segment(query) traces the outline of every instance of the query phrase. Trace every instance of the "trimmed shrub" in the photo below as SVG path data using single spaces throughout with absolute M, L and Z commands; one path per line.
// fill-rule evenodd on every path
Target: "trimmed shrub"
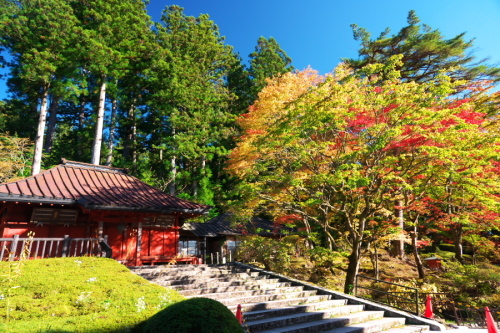
M 206 298 L 192 298 L 172 305 L 166 309 L 162 310 L 145 322 L 143 333 L 234 333 L 244 332 L 241 326 L 233 313 L 228 308 L 218 301 Z

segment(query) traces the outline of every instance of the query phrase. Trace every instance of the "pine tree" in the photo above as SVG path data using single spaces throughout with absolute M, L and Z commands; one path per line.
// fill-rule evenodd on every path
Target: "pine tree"
M 396 35 L 388 36 L 390 32 L 389 28 L 382 32 L 377 39 L 372 39 L 369 31 L 355 24 L 351 25 L 355 40 L 360 41 L 359 59 L 342 59 L 354 69 L 359 70 L 368 64 L 385 63 L 392 55 L 403 54 L 402 63 L 398 68 L 404 81 L 426 82 L 435 78 L 442 69 L 454 80 L 465 80 L 469 82 L 480 80 L 500 80 L 500 68 L 486 65 L 487 59 L 477 61 L 471 53 L 474 40 L 465 40 L 465 32 L 446 40 L 439 30 L 434 30 L 426 24 L 420 24 L 420 19 L 412 9 L 407 16 L 408 25 L 402 28 Z

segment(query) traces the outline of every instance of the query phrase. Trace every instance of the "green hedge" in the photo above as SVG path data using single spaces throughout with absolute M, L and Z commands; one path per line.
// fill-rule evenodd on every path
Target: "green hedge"
M 239 333 L 244 331 L 233 313 L 224 305 L 218 301 L 206 298 L 193 298 L 175 304 L 159 312 L 147 321 L 144 326 L 144 333 Z

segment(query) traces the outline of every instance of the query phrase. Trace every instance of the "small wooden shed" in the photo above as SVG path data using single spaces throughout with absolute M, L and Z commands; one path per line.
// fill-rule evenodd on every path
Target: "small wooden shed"
M 205 258 L 205 261 L 213 260 L 213 256 L 228 257 L 232 257 L 241 240 L 246 236 L 257 235 L 272 238 L 280 238 L 289 233 L 293 231 L 292 229 L 281 225 L 277 225 L 270 220 L 259 217 L 253 217 L 250 221 L 241 222 L 235 221 L 232 213 L 224 213 L 204 223 L 188 222 L 183 225 L 180 232 L 180 237 L 185 253 L 195 254 Z
M 107 242 L 112 251 L 112 257 L 127 265 L 138 265 L 170 260 L 196 262 L 192 256 L 181 257 L 179 247 L 179 231 L 185 220 L 207 213 L 210 207 L 185 200 L 166 194 L 128 174 L 128 170 L 64 160 L 60 165 L 30 177 L 21 180 L 0 184 L 0 238 L 7 238 L 17 236 L 25 237 L 29 232 L 33 232 L 35 238 L 59 238 L 65 236 L 73 238 L 94 238 L 100 240 L 107 235 Z M 44 251 L 45 256 L 50 256 L 51 251 Z M 35 257 L 41 256 L 35 252 Z

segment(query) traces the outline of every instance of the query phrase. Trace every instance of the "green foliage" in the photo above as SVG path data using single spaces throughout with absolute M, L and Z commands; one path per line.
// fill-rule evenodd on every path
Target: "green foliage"
M 278 272 L 285 272 L 289 269 L 292 256 L 295 252 L 295 248 L 294 243 L 281 240 L 258 236 L 247 236 L 239 245 L 235 258 L 243 262 L 256 262 L 262 264 L 266 269 Z
M 419 25 L 420 20 L 412 9 L 408 15 L 408 25 L 402 28 L 397 34 L 389 36 L 389 28 L 380 34 L 378 38 L 372 40 L 370 32 L 363 28 L 359 27 L 355 24 L 351 25 L 355 40 L 360 41 L 359 59 L 342 59 L 355 69 L 360 70 L 367 65 L 386 62 L 391 56 L 402 55 L 402 63 L 396 68 L 400 71 L 402 80 L 425 82 L 436 78 L 441 71 L 445 71 L 452 79 L 472 81 L 477 80 L 498 80 L 500 76 L 500 68 L 485 65 L 486 60 L 478 61 L 470 54 L 473 47 L 473 40 L 464 40 L 465 32 L 446 40 L 439 30 L 434 30 L 426 24 Z
M 488 238 L 475 234 L 469 234 L 464 236 L 464 241 L 471 245 L 473 254 L 473 264 L 475 264 L 477 259 L 486 258 L 490 260 L 496 260 L 500 259 L 500 254 L 494 242 Z
M 266 77 L 291 70 L 290 60 L 273 38 L 260 38 L 256 52 L 251 55 L 253 64 L 251 75 L 231 46 L 227 45 L 216 24 L 205 13 L 195 17 L 186 15 L 180 6 L 166 6 L 160 22 L 153 23 L 145 10 L 146 3 L 140 0 L 80 1 L 55 0 L 39 1 L 30 0 L 14 1 L 7 0 L 0 3 L 0 48 L 13 56 L 7 63 L 0 55 L 0 63 L 10 68 L 8 86 L 12 99 L 0 104 L 0 131 L 36 140 L 35 165 L 40 165 L 42 139 L 45 140 L 43 160 L 45 167 L 58 163 L 61 158 L 97 163 L 104 161 L 97 152 L 103 151 L 115 166 L 129 168 L 133 174 L 175 195 L 182 193 L 197 201 L 220 207 L 230 196 L 233 182 L 225 172 L 225 161 L 238 132 L 234 119 L 253 103 L 252 80 L 263 84 Z M 101 133 L 109 133 L 106 148 L 101 143 Z M 40 122 L 37 132 L 37 119 L 45 119 L 45 112 L 49 113 L 47 125 Z M 112 104 L 115 116 L 103 114 Z M 100 130 L 105 118 L 110 130 Z
M 464 301 L 467 299 L 471 300 L 475 298 L 475 303 L 482 298 L 484 298 L 493 294 L 500 294 L 500 273 L 496 267 L 488 267 L 488 265 L 461 265 L 460 263 L 453 261 L 448 261 L 443 264 L 446 270 L 443 276 L 451 281 L 454 286 L 454 292 L 459 294 L 459 300 Z M 488 305 L 486 299 L 483 302 L 479 301 L 480 305 L 494 306 L 489 304 Z
M 0 321 L 4 322 L 8 332 L 48 332 L 52 331 L 85 332 L 126 332 L 161 309 L 183 299 L 176 291 L 155 285 L 131 273 L 126 267 L 111 259 L 87 257 L 74 257 L 34 260 L 25 261 L 17 271 L 18 262 L 0 262 Z
M 219 189 L 224 159 L 232 145 L 232 137 L 235 133 L 234 124 L 235 120 L 234 107 L 236 96 L 228 86 L 228 76 L 233 73 L 239 62 L 230 46 L 225 43 L 216 24 L 205 14 L 195 17 L 186 15 L 181 7 L 175 5 L 166 7 L 155 31 L 158 48 L 155 53 L 154 69 L 148 70 L 148 121 L 151 126 L 150 132 L 145 135 L 145 145 L 155 147 L 150 152 L 150 166 L 154 177 L 166 181 L 175 195 L 181 194 L 199 202 L 214 204 L 215 191 Z
M 250 105 L 252 104 L 255 98 L 252 90 L 254 83 L 251 78 L 249 72 L 244 64 L 243 64 L 240 56 L 236 54 L 234 62 L 228 74 L 228 87 L 233 94 L 237 97 L 231 104 L 232 114 L 239 115 L 245 113 Z
M 206 298 L 192 298 L 173 305 L 159 312 L 148 320 L 144 326 L 143 333 L 195 333 L 233 333 L 244 332 L 242 327 L 239 323 L 234 314 L 224 305 L 218 301 Z
M 498 225 L 500 179 L 498 172 L 498 119 L 487 115 L 483 110 L 483 104 L 474 98 L 455 100 L 449 98 L 454 85 L 445 77 L 439 76 L 433 81 L 422 83 L 408 82 L 397 79 L 398 56 L 394 56 L 386 63 L 374 66 L 386 73 L 386 77 L 352 75 L 351 69 L 344 65 L 339 66 L 334 73 L 323 77 L 311 70 L 286 74 L 269 82 L 260 94 L 259 99 L 239 122 L 247 133 L 232 152 L 228 169 L 241 179 L 242 205 L 244 214 L 265 209 L 277 218 L 294 215 L 308 235 L 318 231 L 333 243 L 332 234 L 344 235 L 351 248 L 345 286 L 353 284 L 362 252 L 370 241 L 393 233 L 391 226 L 400 221 L 396 211 L 401 210 L 404 218 L 432 220 L 440 225 L 440 229 L 449 228 L 457 235 L 460 230 L 473 231 L 484 230 L 485 222 L 491 229 Z
M 56 73 L 62 74 L 72 68 L 69 63 L 75 59 L 69 59 L 75 55 L 75 48 L 79 30 L 76 19 L 68 2 L 64 0 L 56 0 L 36 1 L 26 0 L 18 2 L 11 2 L 16 5 L 7 12 L 11 15 L 1 15 L 1 32 L 4 44 L 14 56 L 20 66 L 17 74 L 22 79 L 37 84 L 39 88 L 47 90 L 49 85 L 55 78 Z
M 256 99 L 258 94 L 267 84 L 266 79 L 270 79 L 292 71 L 293 67 L 291 64 L 292 60 L 280 46 L 276 40 L 273 37 L 267 38 L 260 36 L 257 42 L 257 45 L 254 52 L 250 54 L 250 63 L 249 74 L 252 80 L 251 97 L 252 101 Z
M 300 235 L 294 234 L 296 235 L 288 235 L 282 238 L 281 241 L 290 245 L 291 249 L 290 254 L 295 256 L 299 256 L 304 254 L 307 253 L 308 249 L 307 243 L 305 238 Z M 271 231 L 266 231 L 269 232 Z
M 17 98 L 13 98 L 0 103 L 0 133 L 4 133 L 32 139 L 36 130 L 37 119 L 36 107 L 36 103 L 28 100 L 22 100 Z
M 312 249 L 310 249 L 308 253 L 311 259 L 314 263 L 316 267 L 336 267 L 345 265 L 345 260 L 348 256 L 348 253 L 342 252 L 333 251 L 329 249 L 321 247 L 315 247 Z
M 107 1 L 97 0 L 89 0 L 85 2 L 71 2 L 72 7 L 82 29 L 83 38 L 82 43 L 83 48 L 81 56 L 81 60 L 92 73 L 97 76 L 99 81 L 106 77 L 120 78 L 129 71 L 134 69 L 134 65 L 143 60 L 141 53 L 149 54 L 149 43 L 152 39 L 150 18 L 147 14 L 144 2 L 139 0 L 128 0 L 124 1 L 112 0 Z

